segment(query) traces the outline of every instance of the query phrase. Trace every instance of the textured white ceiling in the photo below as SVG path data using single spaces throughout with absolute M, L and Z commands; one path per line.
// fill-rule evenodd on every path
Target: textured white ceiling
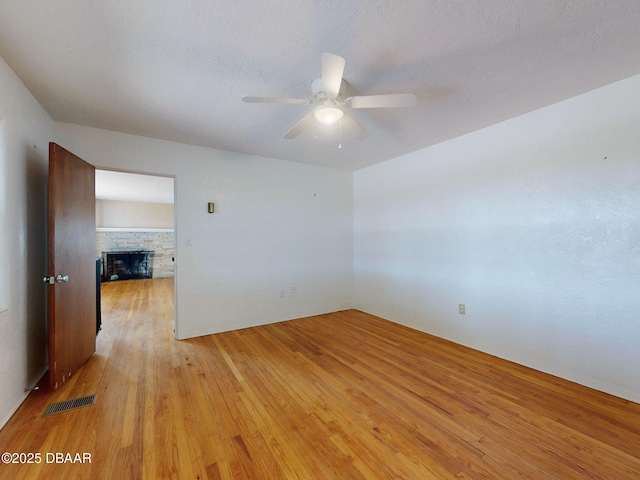
M 387 0 L 241 0 L 109 0 L 0 0 L 0 53 L 54 120 L 217 148 L 353 170 L 454 137 L 640 73 L 640 3 L 636 0 L 421 0 L 409 1 Z M 353 94 L 416 93 L 419 104 L 412 109 L 352 111 L 353 116 L 370 134 L 362 141 L 343 135 L 340 151 L 337 126 L 307 131 L 292 141 L 281 137 L 309 108 L 298 105 L 244 104 L 242 95 L 309 97 L 311 81 L 319 76 L 321 52 L 336 53 L 346 58 L 345 79 Z

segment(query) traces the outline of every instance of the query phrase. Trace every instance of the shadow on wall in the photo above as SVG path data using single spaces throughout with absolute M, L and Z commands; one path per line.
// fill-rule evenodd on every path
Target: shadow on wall
M 6 122 L 0 118 L 0 223 L 5 229 L 7 224 L 6 215 L 7 194 L 6 177 L 7 179 L 6 170 L 7 155 L 6 146 Z M 0 312 L 2 312 L 8 307 L 7 284 L 7 279 L 6 277 L 8 273 L 6 268 L 0 268 Z M 4 266 L 8 264 L 8 255 L 6 241 L 7 237 L 6 233 L 0 234 L 0 265 Z
M 25 144 L 24 149 L 26 173 L 26 205 L 27 211 L 25 216 L 27 224 L 25 225 L 26 241 L 20 242 L 19 248 L 24 249 L 20 257 L 25 259 L 26 267 L 23 272 L 24 278 L 20 279 L 25 283 L 27 312 L 26 321 L 27 385 L 33 385 L 39 380 L 47 364 L 47 339 L 48 339 L 46 298 L 47 290 L 42 281 L 47 268 L 47 214 L 48 152 L 44 152 L 35 145 Z

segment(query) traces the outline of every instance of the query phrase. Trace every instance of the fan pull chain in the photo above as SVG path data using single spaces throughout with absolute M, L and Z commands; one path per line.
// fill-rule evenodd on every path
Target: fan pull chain
M 342 120 L 340 120 L 339 123 L 339 140 L 338 149 L 342 149 L 342 145 L 341 141 L 342 137 Z

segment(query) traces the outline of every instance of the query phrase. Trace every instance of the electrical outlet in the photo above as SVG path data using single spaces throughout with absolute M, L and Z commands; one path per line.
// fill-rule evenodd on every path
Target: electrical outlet
M 459 314 L 466 314 L 466 308 L 464 304 L 459 304 Z
M 280 289 L 280 296 L 279 294 L 280 298 L 284 298 L 285 296 L 285 291 L 284 289 Z
M 293 297 L 297 296 L 297 287 L 291 287 L 290 290 L 290 296 Z

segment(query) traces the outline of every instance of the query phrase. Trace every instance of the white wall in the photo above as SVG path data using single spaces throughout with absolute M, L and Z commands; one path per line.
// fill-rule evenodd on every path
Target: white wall
M 31 95 L 7 64 L 0 57 L 0 427 L 4 425 L 26 396 L 24 389 L 35 385 L 45 372 L 47 361 L 47 345 L 45 307 L 46 290 L 41 280 L 46 272 L 46 194 L 48 159 L 48 148 L 53 122 Z
M 173 204 L 111 200 L 96 200 L 96 227 L 101 228 L 149 228 L 174 229 L 174 208 Z
M 255 156 L 234 153 L 65 124 L 55 123 L 55 135 L 58 143 L 98 167 L 176 176 L 176 266 L 178 337 L 184 338 L 350 308 L 352 297 L 352 173 Z M 207 204 L 215 201 L 216 213 L 207 214 Z M 297 296 L 290 296 L 290 287 L 297 287 Z M 280 297 L 280 290 L 285 290 L 285 298 Z
M 640 75 L 503 123 L 354 173 L 354 307 L 463 344 L 635 401 L 640 399 L 640 95 Z M 466 304 L 467 315 L 458 314 L 459 303 Z

